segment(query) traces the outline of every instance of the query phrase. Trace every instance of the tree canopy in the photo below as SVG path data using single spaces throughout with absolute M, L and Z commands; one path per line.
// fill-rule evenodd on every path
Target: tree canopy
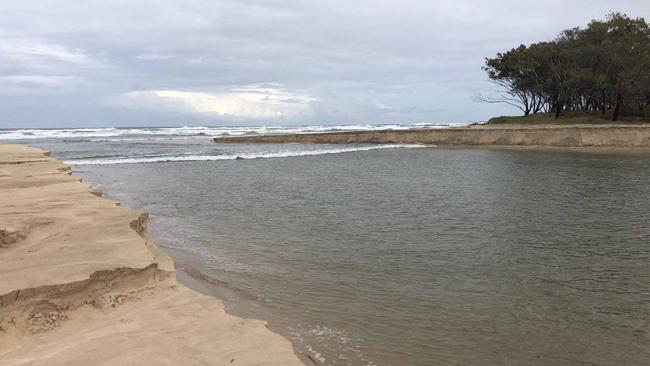
M 541 112 L 554 112 L 557 119 L 563 112 L 597 112 L 610 117 L 615 121 L 621 116 L 636 116 L 645 117 L 650 114 L 650 28 L 643 18 L 632 19 L 622 13 L 611 13 L 604 21 L 592 20 L 586 28 L 574 28 L 563 31 L 552 41 L 523 45 L 504 53 L 499 53 L 493 58 L 486 58 L 484 69 L 491 80 L 502 88 L 498 97 L 476 97 L 482 101 L 492 103 L 506 103 L 521 109 L 525 115 Z

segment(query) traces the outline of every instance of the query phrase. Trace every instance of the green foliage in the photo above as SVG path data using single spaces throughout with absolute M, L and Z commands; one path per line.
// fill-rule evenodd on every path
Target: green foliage
M 502 87 L 499 97 L 493 98 L 476 97 L 481 101 L 492 103 L 506 103 L 520 108 L 526 116 L 542 112 L 553 112 L 556 119 L 563 113 L 572 112 L 599 113 L 616 121 L 621 116 L 631 116 L 646 117 L 650 108 L 650 28 L 643 18 L 632 19 L 622 13 L 611 13 L 605 21 L 593 20 L 585 29 L 574 28 L 563 31 L 554 41 L 522 45 L 507 52 L 498 54 L 493 58 L 487 58 L 483 68 L 493 82 Z
M 504 116 L 491 118 L 487 124 L 494 125 L 524 124 L 539 125 L 564 125 L 587 124 L 599 125 L 600 124 L 611 124 L 611 113 L 603 115 L 599 112 L 564 112 L 557 120 L 554 113 L 542 113 L 530 114 L 526 116 Z M 620 122 L 627 124 L 641 124 L 650 122 L 650 119 L 632 116 L 626 116 L 621 118 Z

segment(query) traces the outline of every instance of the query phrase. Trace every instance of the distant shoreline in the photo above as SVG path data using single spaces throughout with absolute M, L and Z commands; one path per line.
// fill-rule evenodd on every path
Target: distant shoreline
M 216 143 L 294 143 L 317 144 L 361 144 L 365 143 L 382 144 L 419 144 L 449 146 L 528 146 L 551 147 L 630 148 L 650 148 L 650 125 L 635 125 L 609 124 L 596 126 L 592 125 L 509 125 L 505 126 L 477 125 L 466 127 L 452 127 L 444 129 L 429 129 L 356 131 L 243 136 L 217 137 L 212 140 Z

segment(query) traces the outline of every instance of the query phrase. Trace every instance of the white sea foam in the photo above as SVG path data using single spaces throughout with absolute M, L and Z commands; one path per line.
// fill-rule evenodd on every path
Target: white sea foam
M 249 159 L 279 158 L 309 156 L 355 152 L 382 149 L 407 148 L 415 148 L 422 147 L 422 145 L 412 144 L 389 144 L 387 145 L 377 145 L 335 148 L 306 150 L 301 150 L 270 152 L 233 154 L 215 155 L 192 155 L 141 157 L 130 157 L 106 159 L 73 159 L 65 161 L 66 164 L 73 165 L 102 165 L 125 164 L 171 162 L 202 161 L 213 161 L 226 160 Z
M 341 344 L 350 344 L 356 341 L 355 339 L 347 335 L 344 331 L 324 326 L 317 325 L 315 328 L 311 329 L 306 332 L 307 335 L 334 340 Z
M 307 349 L 312 358 L 317 361 L 321 363 L 319 364 L 325 364 L 326 360 L 326 358 L 320 353 L 315 350 L 310 346 L 312 345 L 307 345 Z
M 345 131 L 363 131 L 389 129 L 396 130 L 402 130 L 424 128 L 447 128 L 459 124 L 441 124 L 419 123 L 411 124 L 374 125 L 369 124 L 357 125 L 325 125 L 303 126 L 263 126 L 241 127 L 192 127 L 188 126 L 180 127 L 150 128 L 79 128 L 57 129 L 28 129 L 0 130 L 0 140 L 64 139 L 86 139 L 90 138 L 99 139 L 130 138 L 138 138 L 156 136 L 182 137 L 195 136 L 224 136 L 228 135 L 235 136 L 259 134 L 315 133 L 322 132 Z
M 123 137 L 128 136 L 186 136 L 209 135 L 215 133 L 214 128 L 204 127 L 189 127 L 162 128 L 85 128 L 63 129 L 30 129 L 8 130 L 0 130 L 0 140 L 40 139 L 65 138 L 70 139 Z

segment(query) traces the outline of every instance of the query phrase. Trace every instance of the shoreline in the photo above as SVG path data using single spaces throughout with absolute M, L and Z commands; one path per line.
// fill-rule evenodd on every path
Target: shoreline
M 0 209 L 0 276 L 4 279 L 0 285 L 0 360 L 3 365 L 41 364 L 54 365 L 116 364 L 120 365 L 170 363 L 179 364 L 302 365 L 289 340 L 269 330 L 265 321 L 241 318 L 226 313 L 222 302 L 188 287 L 176 280 L 176 272 L 172 259 L 152 242 L 146 231 L 147 215 L 124 207 L 101 196 L 101 192 L 93 191 L 77 177 L 72 177 L 70 167 L 51 157 L 45 151 L 21 145 L 0 144 L 0 195 L 3 205 Z
M 242 318 L 259 319 L 267 323 L 267 328 L 291 342 L 296 357 L 307 366 L 327 364 L 319 351 L 322 344 L 309 342 L 305 343 L 302 337 L 297 338 L 290 330 L 299 324 L 281 316 L 259 302 L 247 292 L 234 288 L 230 284 L 219 279 L 217 274 L 207 267 L 195 255 L 180 249 L 162 246 L 163 250 L 171 256 L 177 265 L 176 270 L 176 280 L 192 290 L 216 299 L 223 303 L 225 312 L 231 315 Z
M 355 131 L 261 135 L 214 137 L 213 143 L 269 143 L 338 144 L 417 144 L 441 146 L 476 147 L 492 147 L 499 146 L 524 147 L 604 148 L 650 148 L 650 124 L 648 125 L 577 125 L 559 126 L 547 125 L 525 126 L 489 126 L 483 125 L 467 127 L 452 127 L 444 129 L 383 130 L 367 131 Z

